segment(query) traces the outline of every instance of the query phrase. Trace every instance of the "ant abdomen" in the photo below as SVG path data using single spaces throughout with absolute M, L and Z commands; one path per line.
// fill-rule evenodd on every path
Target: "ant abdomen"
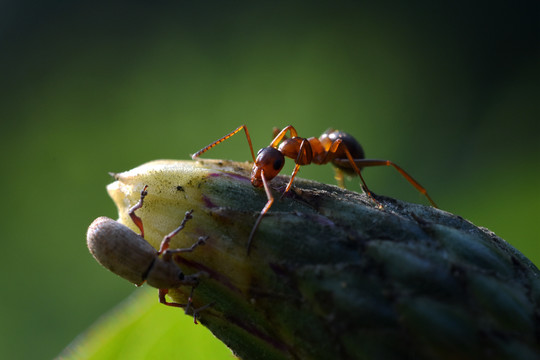
M 335 152 L 331 154 L 332 159 L 342 159 L 346 158 L 345 149 L 346 148 L 354 159 L 364 159 L 365 157 L 364 150 L 357 140 L 352 136 L 342 131 L 331 129 L 329 129 L 323 133 L 319 139 L 324 148 L 328 151 L 332 145 L 337 140 L 341 140 L 345 147 L 341 146 L 337 148 Z M 354 174 L 355 170 L 350 163 L 339 162 L 339 163 L 332 161 L 333 165 L 347 173 Z M 360 165 L 358 168 L 362 168 Z

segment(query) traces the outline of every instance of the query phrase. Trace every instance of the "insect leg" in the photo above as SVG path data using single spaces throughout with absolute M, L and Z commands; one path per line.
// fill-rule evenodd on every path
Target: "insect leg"
M 362 184 L 362 188 L 365 193 L 378 205 L 379 208 L 383 206 L 374 198 L 365 181 L 362 175 L 360 170 L 356 164 L 346 145 L 342 141 L 341 139 L 338 139 L 333 142 L 328 151 L 327 155 L 336 153 L 339 147 L 341 146 L 345 153 L 348 160 L 343 159 L 344 162 L 348 162 L 353 168 L 354 170 L 360 178 Z
M 143 206 L 143 202 L 148 193 L 147 192 L 148 185 L 145 185 L 143 189 L 140 194 L 140 200 L 133 206 L 128 210 L 128 213 L 131 218 L 133 222 L 139 229 L 141 233 L 141 237 L 145 238 L 144 237 L 144 233 L 143 224 L 141 218 L 136 215 L 135 211 L 139 209 Z
M 274 198 L 271 193 L 271 190 L 268 184 L 264 174 L 264 170 L 261 170 L 261 176 L 268 201 L 264 207 L 261 211 L 252 229 L 248 239 L 247 249 L 247 253 L 249 256 L 250 248 L 251 244 L 255 233 L 263 217 L 270 208 L 274 202 Z
M 170 289 L 159 289 L 158 294 L 159 302 L 165 305 L 179 308 L 183 308 L 186 316 L 191 308 L 195 325 L 198 324 L 197 320 L 201 311 L 213 305 L 213 302 L 200 307 L 196 309 L 192 307 L 193 299 L 193 294 L 195 289 L 197 285 L 193 285 L 191 291 L 186 304 L 179 303 L 167 301 L 166 296 Z
M 159 302 L 165 305 L 170 306 L 182 308 L 185 308 L 189 306 L 192 299 L 191 296 L 188 299 L 188 303 L 186 304 L 182 304 L 174 302 L 171 302 L 167 301 L 166 297 L 167 293 L 168 295 L 169 289 L 159 289 L 158 294 L 159 298 Z M 193 288 L 192 291 L 193 293 Z
M 340 188 L 345 189 L 344 177 L 343 172 L 342 170 L 336 167 L 334 167 L 335 174 L 334 177 L 337 183 Z
M 193 318 L 195 324 L 198 324 L 197 320 L 199 317 L 201 311 L 213 305 L 214 303 L 212 302 L 210 303 L 195 309 L 195 308 L 192 307 L 193 292 L 194 292 L 196 286 L 193 286 L 190 293 L 188 300 L 187 306 L 185 308 L 185 314 L 187 315 L 190 309 L 192 309 Z
M 158 255 L 160 255 L 168 249 L 172 238 L 183 229 L 188 220 L 192 219 L 192 214 L 193 210 L 191 210 L 186 212 L 184 218 L 181 223 L 180 226 L 164 237 L 161 243 L 160 248 Z
M 306 149 L 307 146 L 310 146 L 308 141 L 305 139 L 303 139 L 298 152 L 298 155 L 295 161 L 295 166 L 288 184 L 287 185 L 285 190 L 281 196 L 281 197 L 289 191 L 292 185 L 293 181 L 299 170 L 300 166 L 300 162 L 304 163 L 309 162 L 311 162 L 311 157 L 310 159 L 306 159 L 308 156 Z
M 422 194 L 426 197 L 433 207 L 438 207 L 427 192 L 427 190 L 422 186 L 410 175 L 404 170 L 396 164 L 388 160 L 364 159 L 355 159 L 354 161 L 357 165 L 362 167 L 375 166 L 392 166 L 410 183 Z M 341 162 L 341 160 L 338 161 Z
M 292 125 L 288 125 L 279 132 L 272 141 L 269 146 L 276 148 L 280 141 L 282 141 L 285 137 L 287 131 L 290 131 L 291 138 L 293 137 L 297 137 L 298 135 L 296 130 Z
M 194 323 L 197 324 L 198 324 L 197 320 L 199 317 L 201 311 L 204 310 L 209 307 L 215 304 L 213 303 L 215 302 L 210 302 L 212 303 L 207 304 L 196 309 L 193 309 L 193 313 Z
M 166 260 L 170 259 L 173 254 L 189 252 L 193 252 L 196 247 L 206 244 L 206 240 L 208 239 L 207 235 L 206 237 L 201 236 L 192 246 L 188 248 L 170 249 L 166 249 L 163 253 L 163 258 Z

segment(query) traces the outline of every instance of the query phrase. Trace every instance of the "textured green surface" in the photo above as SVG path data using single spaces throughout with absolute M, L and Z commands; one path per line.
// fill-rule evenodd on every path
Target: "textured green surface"
M 410 204 L 384 197 L 377 197 L 385 208 L 379 209 L 366 196 L 299 178 L 292 192 L 276 203 L 262 222 L 254 240 L 250 257 L 246 255 L 247 236 L 265 198 L 263 190 L 253 188 L 248 180 L 249 164 L 217 161 L 192 162 L 156 161 L 115 176 L 117 181 L 109 186 L 109 192 L 119 207 L 120 221 L 133 227 L 125 211 L 138 200 L 140 190 L 147 184 L 149 193 L 139 214 L 145 223 L 148 241 L 157 246 L 164 235 L 176 227 L 186 210 L 193 209 L 194 218 L 173 243 L 173 247 L 185 247 L 201 235 L 210 236 L 205 246 L 175 259 L 186 273 L 205 271 L 209 275 L 202 280 L 194 295 L 195 308 L 212 302 L 211 307 L 201 313 L 201 322 L 241 357 L 247 359 L 408 358 L 423 359 L 531 358 L 539 355 L 539 271 L 530 261 L 496 235 L 459 217 L 432 207 Z M 190 287 L 173 290 L 172 297 L 185 303 Z M 287 178 L 279 178 L 272 182 L 276 191 L 282 190 Z

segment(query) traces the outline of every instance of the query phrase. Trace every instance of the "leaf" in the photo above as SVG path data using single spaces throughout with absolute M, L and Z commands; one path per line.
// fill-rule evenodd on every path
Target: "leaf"
M 141 359 L 163 359 L 167 358 L 198 359 L 233 359 L 232 352 L 207 329 L 201 325 L 195 325 L 191 316 L 186 316 L 182 310 L 165 306 L 159 303 L 157 297 L 157 291 L 149 286 L 136 290 L 134 294 L 101 318 L 64 350 L 58 359 L 128 359 L 132 360 Z

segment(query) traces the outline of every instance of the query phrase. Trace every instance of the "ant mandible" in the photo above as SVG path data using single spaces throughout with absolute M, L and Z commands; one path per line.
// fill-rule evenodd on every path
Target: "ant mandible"
M 382 207 L 369 190 L 361 173 L 362 167 L 377 166 L 392 166 L 421 193 L 426 196 L 432 206 L 437 207 L 434 202 L 423 187 L 398 165 L 388 160 L 365 159 L 363 149 L 356 139 L 347 133 L 329 128 L 319 137 L 303 138 L 298 136 L 296 129 L 292 125 L 287 126 L 280 131 L 274 131 L 274 138 L 268 147 L 260 149 L 255 158 L 251 139 L 246 125 L 242 125 L 235 130 L 193 154 L 192 159 L 196 159 L 202 154 L 241 131 L 245 131 L 246 136 L 254 163 L 251 174 L 251 184 L 256 187 L 264 187 L 268 201 L 260 213 L 249 235 L 247 249 L 248 254 L 255 233 L 263 217 L 275 201 L 268 183 L 282 170 L 286 156 L 295 160 L 295 166 L 289 181 L 283 194 L 289 191 L 300 166 L 308 165 L 312 163 L 321 165 L 331 162 L 336 168 L 336 178 L 340 186 L 344 188 L 343 177 L 343 172 L 353 175 L 357 174 L 361 181 L 363 190 L 378 206 Z M 285 137 L 289 130 L 291 138 Z

